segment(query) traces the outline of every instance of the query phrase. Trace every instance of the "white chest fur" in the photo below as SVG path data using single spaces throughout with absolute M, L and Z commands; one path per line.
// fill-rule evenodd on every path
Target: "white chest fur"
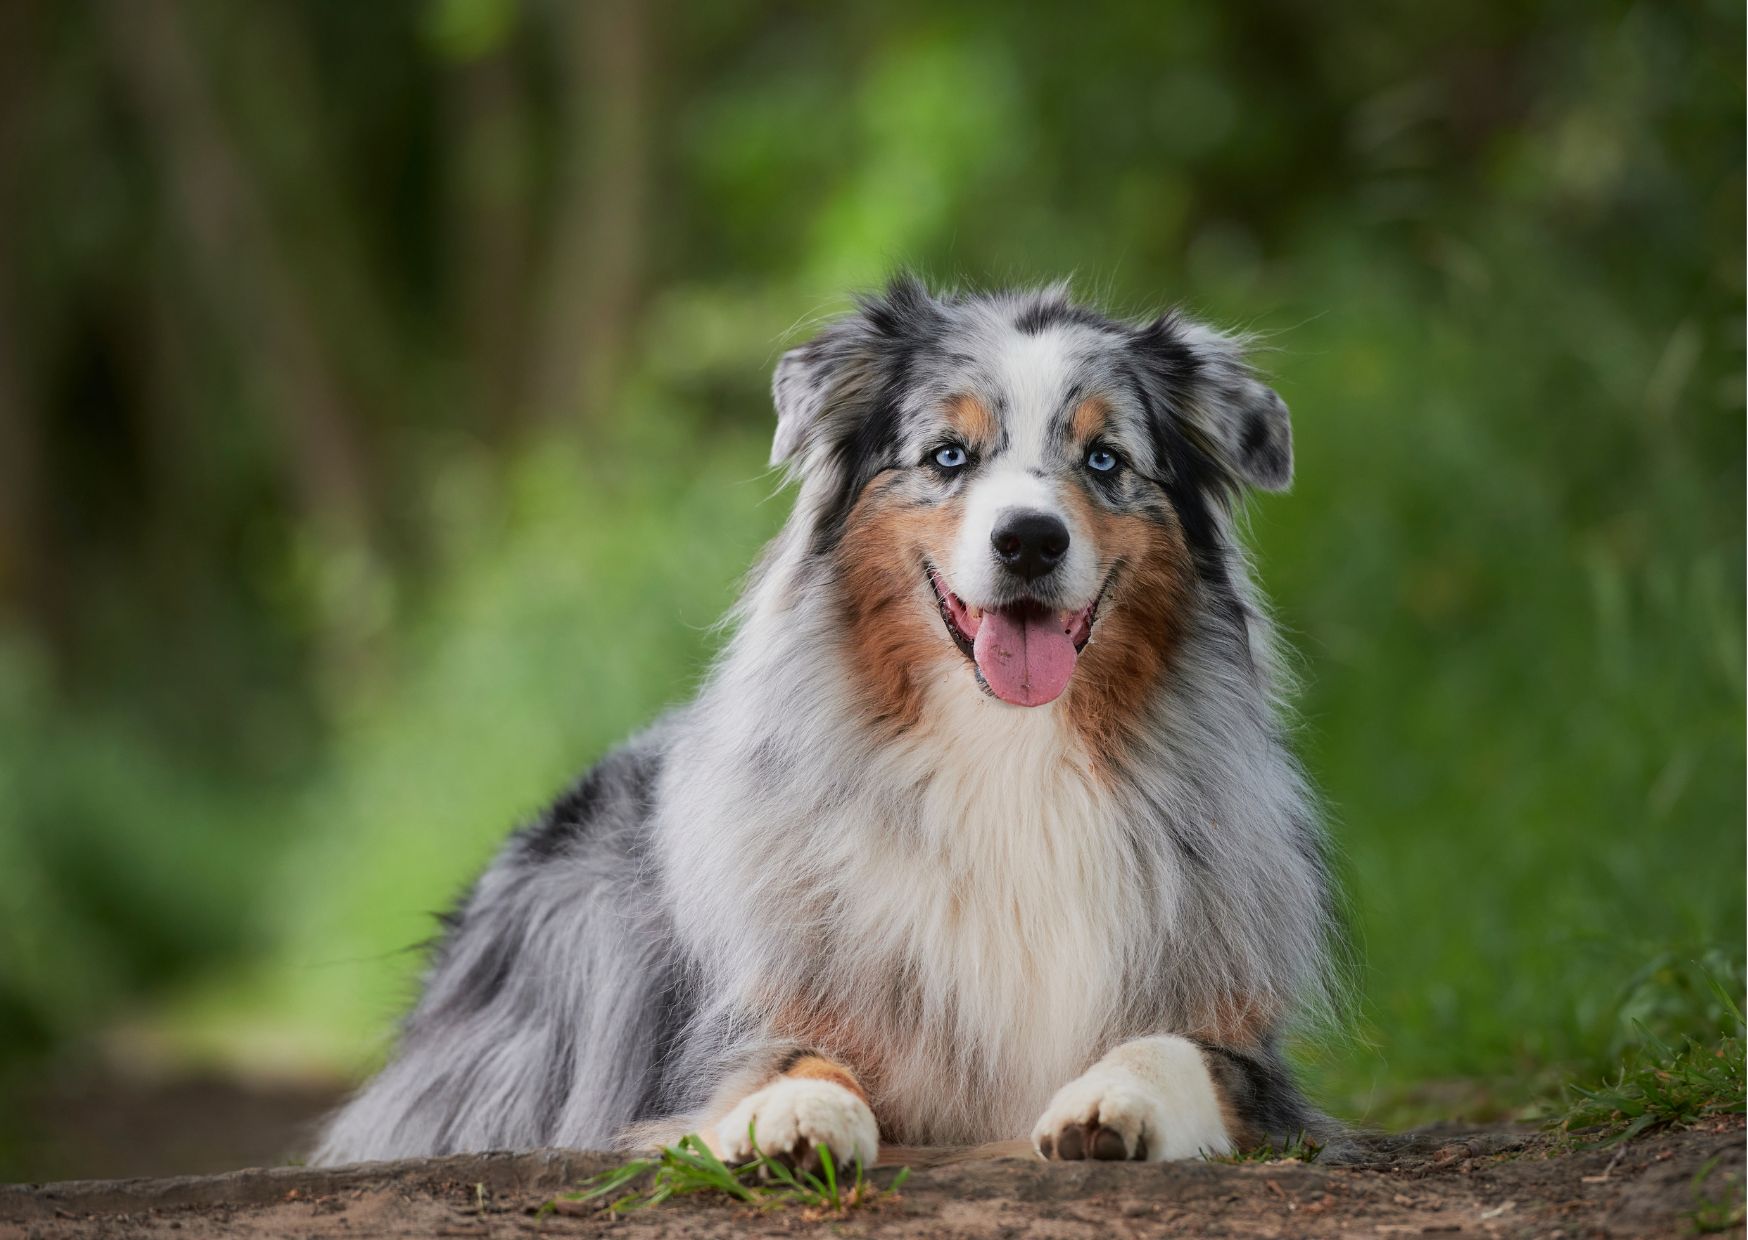
M 905 960 L 924 1009 L 918 1061 L 888 1082 L 888 1091 L 929 1130 L 1022 1130 L 1053 1090 L 1104 1049 L 1099 1040 L 1120 1008 L 1127 953 L 1138 929 L 1159 919 L 1109 796 L 1053 707 L 1022 711 L 990 699 L 962 680 L 952 680 L 933 693 L 922 729 L 877 757 L 883 782 L 920 789 L 911 830 L 869 832 L 866 847 L 847 861 L 841 904 L 847 937 Z M 1000 1098 L 967 1097 L 940 1073 L 942 1043 L 982 1069 L 962 1086 Z
M 681 912 L 681 934 L 717 965 L 739 1003 L 756 1007 L 775 976 L 801 981 L 833 1006 L 832 1020 L 878 1036 L 882 1094 L 910 1140 L 949 1141 L 1022 1136 L 1054 1090 L 1096 1058 L 1123 1002 L 1122 986 L 1137 943 L 1150 939 L 1169 909 L 1169 881 L 1145 872 L 1117 808 L 1055 706 L 1024 711 L 989 699 L 956 667 L 930 690 L 922 725 L 879 745 L 825 727 L 814 732 L 811 766 L 856 772 L 841 796 L 752 798 L 716 781 L 714 797 L 686 797 L 701 813 L 686 824 L 687 849 L 667 848 L 676 896 L 696 895 Z M 726 765 L 715 776 L 733 783 Z

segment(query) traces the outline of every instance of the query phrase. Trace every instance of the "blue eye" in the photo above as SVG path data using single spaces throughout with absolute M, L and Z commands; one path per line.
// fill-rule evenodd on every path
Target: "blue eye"
M 936 450 L 933 459 L 935 464 L 943 470 L 956 470 L 964 466 L 969 459 L 965 448 L 959 445 L 953 444 L 944 446 Z
M 1108 473 L 1115 470 L 1119 462 L 1115 454 L 1104 448 L 1094 448 L 1089 453 L 1086 459 L 1087 467 L 1100 473 Z

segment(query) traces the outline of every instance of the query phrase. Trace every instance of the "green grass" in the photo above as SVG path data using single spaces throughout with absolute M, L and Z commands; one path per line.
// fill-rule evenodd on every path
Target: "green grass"
M 1270 1143 L 1220 1156 L 1212 1157 L 1208 1161 L 1230 1164 L 1261 1163 L 1272 1163 L 1286 1161 L 1306 1163 L 1314 1162 L 1322 1153 L 1323 1145 L 1301 1132 L 1290 1141 L 1278 1146 Z
M 1719 1114 L 1742 1114 L 1748 1107 L 1745 1096 L 1744 1047 L 1741 1009 L 1721 985 L 1717 993 L 1734 1017 L 1734 1030 L 1711 1039 L 1687 1035 L 1672 1043 L 1643 1028 L 1643 1042 L 1627 1052 L 1614 1076 L 1597 1085 L 1570 1085 L 1571 1104 L 1561 1124 L 1568 1132 L 1606 1128 L 1610 1140 L 1624 1140 L 1658 1128 L 1691 1126 Z
M 908 1177 L 910 1168 L 901 1168 L 885 1189 L 868 1182 L 860 1158 L 855 1162 L 853 1179 L 843 1180 L 829 1147 L 818 1147 L 821 1165 L 819 1174 L 793 1169 L 759 1150 L 749 1126 L 749 1142 L 756 1153 L 750 1161 L 730 1168 L 695 1133 L 682 1137 L 676 1145 L 663 1147 L 657 1158 L 635 1159 L 592 1178 L 573 1191 L 545 1204 L 542 1214 L 556 1210 L 558 1201 L 591 1203 L 614 1215 L 650 1208 L 676 1197 L 700 1194 L 717 1194 L 762 1210 L 797 1208 L 840 1214 L 894 1196 Z
M 1661 1128 L 1690 1126 L 1721 1114 L 1742 1114 L 1748 1107 L 1745 1031 L 1742 1002 L 1744 975 L 1743 957 L 1719 951 L 1698 959 L 1666 956 L 1648 966 L 1625 992 L 1617 1016 L 1619 1029 L 1611 1069 L 1598 1080 L 1568 1082 L 1550 1115 L 1566 1132 L 1617 1141 Z
M 1654 1042 L 1654 1053 L 1628 1061 L 1612 1079 L 1594 1087 L 1572 1086 L 1574 1102 L 1562 1124 L 1570 1131 L 1603 1125 L 1619 1127 L 1610 1139 L 1625 1139 L 1665 1126 L 1690 1126 L 1715 1115 L 1744 1113 L 1743 1044 L 1740 1038 L 1727 1038 L 1713 1046 L 1690 1040 L 1678 1047 Z

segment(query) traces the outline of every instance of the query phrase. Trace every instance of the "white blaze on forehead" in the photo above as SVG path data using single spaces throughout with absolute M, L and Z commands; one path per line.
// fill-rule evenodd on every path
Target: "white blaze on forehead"
M 1055 327 L 1030 336 L 1010 328 L 1002 336 L 993 364 L 993 378 L 1005 402 L 1006 459 L 1023 469 L 1045 465 L 1052 421 L 1063 411 L 1075 362 L 1069 333 Z

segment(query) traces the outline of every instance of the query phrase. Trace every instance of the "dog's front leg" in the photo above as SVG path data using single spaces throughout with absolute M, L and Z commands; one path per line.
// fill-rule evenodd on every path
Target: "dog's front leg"
M 1234 1148 L 1236 1134 L 1231 1131 L 1220 1069 L 1208 1056 L 1218 1054 L 1180 1036 L 1164 1035 L 1137 1039 L 1118 1046 L 1081 1075 L 1059 1089 L 1032 1130 L 1032 1141 L 1045 1159 L 1162 1161 L 1228 1153 Z
M 790 1052 L 762 1073 L 726 1088 L 713 1101 L 705 1134 L 718 1156 L 730 1162 L 751 1157 L 755 1141 L 760 1153 L 796 1168 L 812 1172 L 820 1169 L 820 1147 L 830 1148 L 835 1164 L 846 1168 L 858 1160 L 871 1169 L 878 1153 L 878 1127 L 867 1096 L 853 1072 L 834 1060 L 808 1052 Z

